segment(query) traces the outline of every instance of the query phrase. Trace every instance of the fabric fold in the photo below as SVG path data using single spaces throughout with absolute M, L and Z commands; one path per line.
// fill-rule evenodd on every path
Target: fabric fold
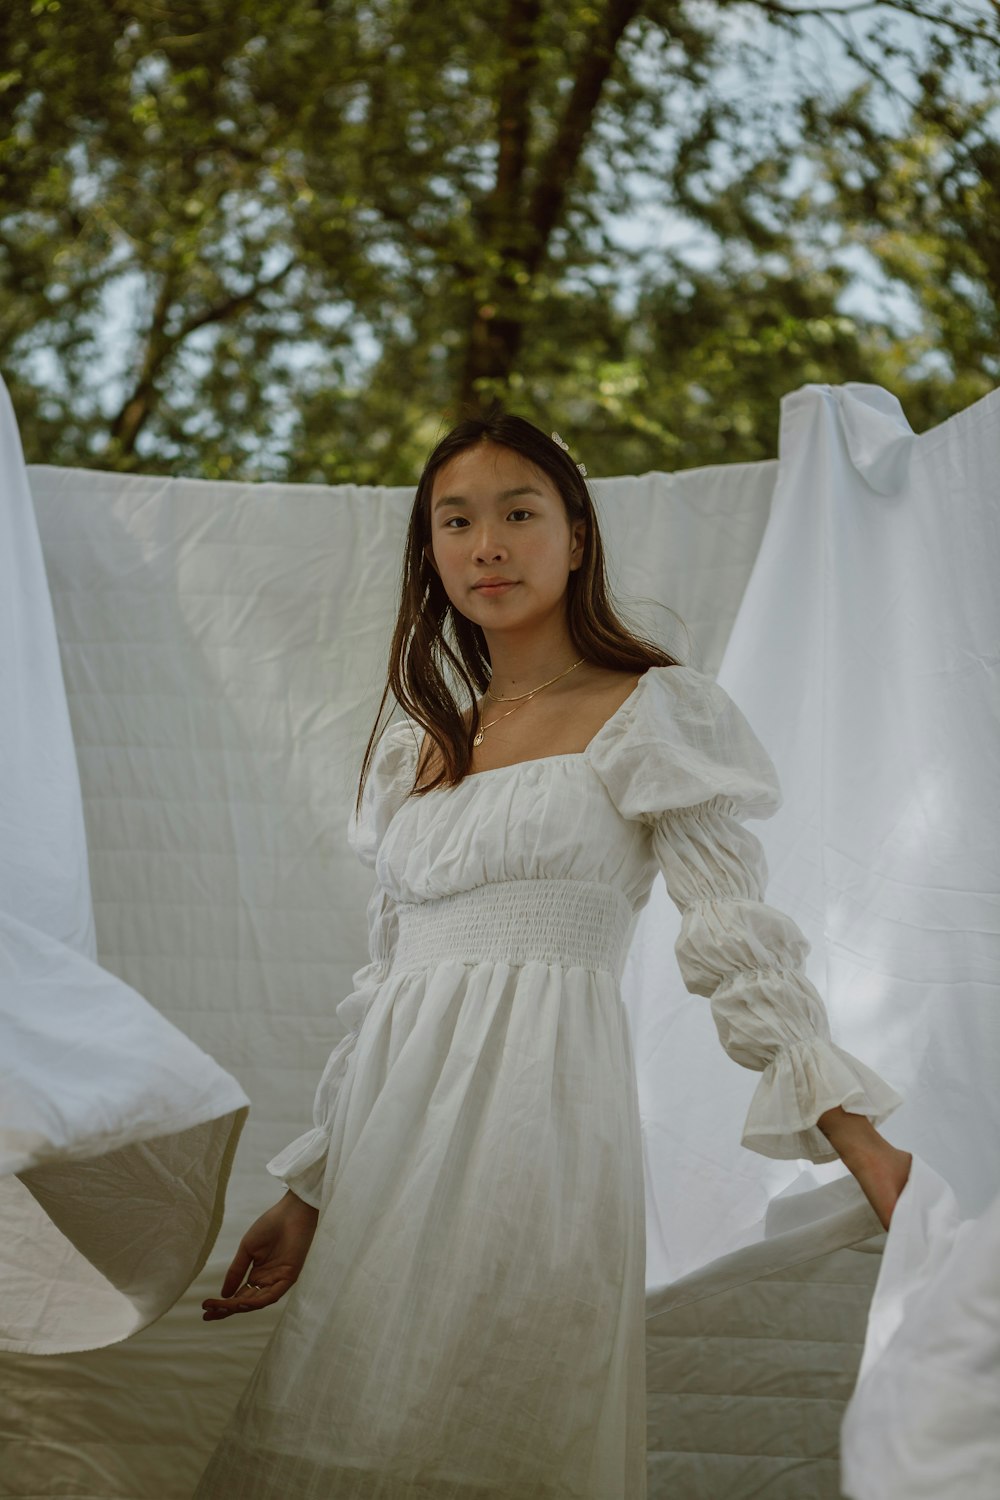
M 736 704 L 716 682 L 691 667 L 650 670 L 623 714 L 595 742 L 592 761 L 620 813 L 650 826 L 653 854 L 682 921 L 674 949 L 687 991 L 708 998 L 721 1044 L 732 1060 L 763 1075 L 752 1099 L 741 1138 L 744 1146 L 768 1157 L 828 1162 L 839 1158 L 815 1122 L 836 1105 L 881 1123 L 903 1100 L 878 1074 L 832 1042 L 825 1003 L 804 970 L 811 945 L 792 917 L 765 902 L 769 871 L 762 843 L 743 823 L 749 817 L 770 817 L 783 805 L 780 783 L 773 761 Z
M 0 960 L 0 1352 L 48 1356 L 107 1348 L 148 1327 L 174 1307 L 206 1263 L 219 1232 L 234 1155 L 249 1112 L 249 1098 L 237 1080 L 168 1017 L 172 989 L 158 970 L 148 998 L 107 967 L 98 951 L 82 793 L 47 568 L 10 396 L 0 379 Z M 116 842 L 97 849 L 104 867 L 135 869 Z M 77 661 L 85 675 L 104 640 L 95 633 Z M 143 808 L 130 829 L 150 838 Z
M 744 1146 L 770 1158 L 831 1162 L 840 1158 L 815 1123 L 821 1114 L 838 1105 L 880 1124 L 903 1100 L 872 1070 L 831 1041 L 826 1005 L 803 969 L 811 945 L 791 917 L 764 902 L 768 873 L 763 845 L 739 820 L 743 808 L 729 795 L 716 797 L 698 807 L 663 813 L 653 827 L 653 847 L 671 898 L 683 917 L 675 951 L 688 992 L 709 998 L 718 1035 L 727 1054 L 741 1066 L 764 1073 L 750 1105 L 741 1139 Z
M 300 1135 L 266 1163 L 266 1170 L 304 1201 L 319 1210 L 334 1117 L 346 1083 L 354 1050 L 362 1025 L 391 966 L 398 930 L 395 904 L 380 883 L 375 883 L 367 906 L 369 960 L 352 975 L 352 990 L 336 1007 L 337 1018 L 347 1029 L 346 1034 L 330 1053 L 315 1093 L 313 1105 L 313 1127 Z M 350 846 L 364 865 L 371 867 L 391 814 L 386 808 L 396 809 L 408 791 L 411 763 L 406 754 L 406 742 L 413 738 L 408 724 L 390 726 L 377 747 L 364 791 L 360 813 L 356 818 L 353 808 L 348 821 L 347 838 Z
M 747 817 L 770 817 L 782 804 L 782 793 L 774 764 L 737 705 L 711 677 L 691 666 L 648 668 L 633 695 L 597 735 L 588 750 L 588 758 L 622 817 L 654 824 L 664 810 L 696 806 L 714 798 L 728 798 Z
M 741 1140 L 744 1146 L 763 1155 L 779 1159 L 807 1159 L 817 1164 L 840 1159 L 815 1122 L 828 1109 L 841 1105 L 848 1113 L 865 1115 L 877 1126 L 902 1103 L 901 1097 L 876 1072 L 829 1040 L 818 1037 L 784 1046 L 766 1066 L 749 1107 Z
M 1000 1194 L 995 1195 L 979 1218 L 963 1218 L 953 1189 L 918 1155 L 914 1155 L 909 1178 L 895 1206 L 870 1309 L 865 1345 L 855 1388 L 844 1415 L 841 1433 L 842 1490 L 846 1500 L 994 1500 L 1000 1468 L 1000 1430 L 995 1417 L 1000 1404 Z

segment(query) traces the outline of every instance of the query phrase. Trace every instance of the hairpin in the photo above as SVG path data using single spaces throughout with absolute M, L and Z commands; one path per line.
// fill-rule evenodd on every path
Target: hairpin
M 551 435 L 552 440 L 565 451 L 568 453 L 569 451 L 568 445 L 557 432 L 552 432 Z M 587 471 L 583 463 L 575 464 L 582 476 L 587 476 Z

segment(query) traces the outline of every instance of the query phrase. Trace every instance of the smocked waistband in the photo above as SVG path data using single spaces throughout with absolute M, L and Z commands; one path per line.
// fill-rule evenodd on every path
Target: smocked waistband
M 608 971 L 621 981 L 634 914 L 628 898 L 616 887 L 576 880 L 524 879 L 487 884 L 426 902 L 397 904 L 398 936 L 391 971 L 430 967 L 449 959 L 470 963 L 493 961 L 518 965 L 533 961 Z

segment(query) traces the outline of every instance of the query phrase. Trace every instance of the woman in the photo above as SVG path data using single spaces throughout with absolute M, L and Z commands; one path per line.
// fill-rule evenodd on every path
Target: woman
M 886 1226 L 911 1162 L 875 1130 L 900 1099 L 876 1074 L 830 1042 L 824 1004 L 800 967 L 809 947 L 792 920 L 764 903 L 764 851 L 740 820 L 773 814 L 782 801 L 774 766 L 737 707 L 713 680 L 627 631 L 607 600 L 601 543 L 588 490 L 561 440 L 496 407 L 486 418 L 461 422 L 433 451 L 418 484 L 410 522 L 388 685 L 410 718 L 389 726 L 373 755 L 370 738 L 348 840 L 377 879 L 369 909 L 370 960 L 337 1013 L 352 1029 L 330 1058 L 316 1097 L 313 1128 L 267 1165 L 289 1190 L 245 1234 L 219 1296 L 204 1302 L 206 1320 L 267 1306 L 296 1288 L 197 1488 L 195 1500 L 418 1500 L 640 1500 L 645 1495 L 644 1192 L 637 1095 L 630 1032 L 619 989 L 631 924 L 660 869 L 684 919 L 676 950 L 688 989 L 710 998 L 721 1041 L 733 1059 L 762 1073 L 742 1141 L 767 1156 L 846 1161 Z M 474 704 L 463 714 L 440 669 L 446 656 Z

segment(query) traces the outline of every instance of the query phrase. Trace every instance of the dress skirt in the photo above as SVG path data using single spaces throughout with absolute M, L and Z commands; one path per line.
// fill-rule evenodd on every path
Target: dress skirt
M 396 955 L 358 1034 L 335 1105 L 317 1229 L 301 1277 L 284 1299 L 282 1316 L 196 1489 L 195 1500 L 601 1500 L 643 1500 L 646 1490 L 644 1187 L 637 1089 L 630 1032 L 619 983 L 632 910 L 612 886 L 565 880 L 517 880 L 401 907 Z

